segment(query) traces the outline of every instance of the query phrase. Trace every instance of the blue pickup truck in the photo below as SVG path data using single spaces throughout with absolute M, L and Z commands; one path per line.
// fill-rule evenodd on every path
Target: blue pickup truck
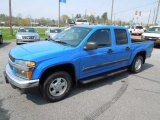
M 127 29 L 123 27 L 113 26 L 75 26 L 65 30 L 56 36 L 52 39 L 54 40 L 37 42 L 18 46 L 10 50 L 9 55 L 9 59 L 5 69 L 5 74 L 6 82 L 11 84 L 11 85 L 22 89 L 39 86 L 39 88 L 43 95 L 46 99 L 52 102 L 58 101 L 66 97 L 70 92 L 71 88 L 79 82 L 86 83 L 104 78 L 108 76 L 113 75 L 113 73 L 119 73 L 118 71 L 122 70 L 127 68 L 134 73 L 137 73 L 141 71 L 142 67 L 145 62 L 146 58 L 150 57 L 153 49 L 153 42 L 149 41 L 143 42 L 133 42 Z

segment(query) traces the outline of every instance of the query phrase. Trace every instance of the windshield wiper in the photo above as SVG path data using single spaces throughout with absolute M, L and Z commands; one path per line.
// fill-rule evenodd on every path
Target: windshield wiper
M 66 45 L 71 45 L 61 40 L 59 40 L 53 39 L 54 42 Z
M 63 41 L 60 41 L 54 40 L 55 42 L 65 44 L 69 44 Z

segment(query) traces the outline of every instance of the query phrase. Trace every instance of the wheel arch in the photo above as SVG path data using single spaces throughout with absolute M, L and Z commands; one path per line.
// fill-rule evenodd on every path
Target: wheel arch
M 63 64 L 54 66 L 48 68 L 41 74 L 39 83 L 41 86 L 44 82 L 46 77 L 53 73 L 57 71 L 64 71 L 70 74 L 72 78 L 73 85 L 77 85 L 77 81 L 75 68 L 73 64 L 69 63 L 65 63 L 67 64 Z
M 135 57 L 134 58 L 140 55 L 143 57 L 143 65 L 145 63 L 146 57 L 146 51 L 144 50 L 139 52 L 135 55 Z M 133 58 L 133 60 L 134 60 L 134 59 Z M 133 61 L 132 60 L 132 62 L 133 62 Z

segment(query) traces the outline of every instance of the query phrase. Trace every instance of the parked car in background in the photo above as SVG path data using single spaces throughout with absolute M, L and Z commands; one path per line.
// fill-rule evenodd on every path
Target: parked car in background
M 85 19 L 76 19 L 75 24 L 76 25 L 89 25 L 89 22 Z
M 150 27 L 150 28 L 146 30 L 146 32 L 142 34 L 141 38 L 143 39 L 141 40 L 149 40 L 154 41 L 155 46 L 156 45 L 160 45 L 160 26 L 154 26 Z
M 129 30 L 130 34 L 133 34 L 140 35 L 144 33 L 144 29 L 143 26 L 139 25 L 133 25 L 135 26 L 130 26 L 128 30 Z
M 63 31 L 63 29 L 61 28 L 48 28 L 46 32 L 45 33 L 45 39 L 48 40 L 52 39 L 59 33 Z
M 67 22 L 68 27 L 71 27 L 75 25 L 75 21 L 72 19 L 68 19 Z
M 3 36 L 1 30 L 0 32 L 0 44 L 4 43 L 3 42 Z
M 16 37 L 16 43 L 19 44 L 33 42 L 40 41 L 40 38 L 38 33 L 35 28 L 30 28 L 28 27 L 24 28 L 26 27 L 21 27 L 17 30 Z

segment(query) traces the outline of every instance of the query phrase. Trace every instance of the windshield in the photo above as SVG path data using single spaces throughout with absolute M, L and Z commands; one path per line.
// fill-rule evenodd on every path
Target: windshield
M 156 33 L 160 33 L 160 27 L 151 27 L 153 28 L 149 28 L 147 31 L 147 32 Z
M 136 26 L 136 29 L 143 29 L 143 27 L 141 26 Z
M 87 22 L 87 20 L 77 20 L 77 22 Z
M 59 33 L 63 30 L 61 29 L 52 29 L 51 28 L 50 33 Z
M 30 32 L 35 33 L 37 31 L 33 28 L 19 28 L 18 32 Z
M 69 45 L 75 47 L 82 41 L 91 30 L 90 28 L 75 27 L 70 27 L 72 28 L 69 28 L 60 33 L 53 38 L 54 41 L 59 41 L 59 43 L 64 43 Z

